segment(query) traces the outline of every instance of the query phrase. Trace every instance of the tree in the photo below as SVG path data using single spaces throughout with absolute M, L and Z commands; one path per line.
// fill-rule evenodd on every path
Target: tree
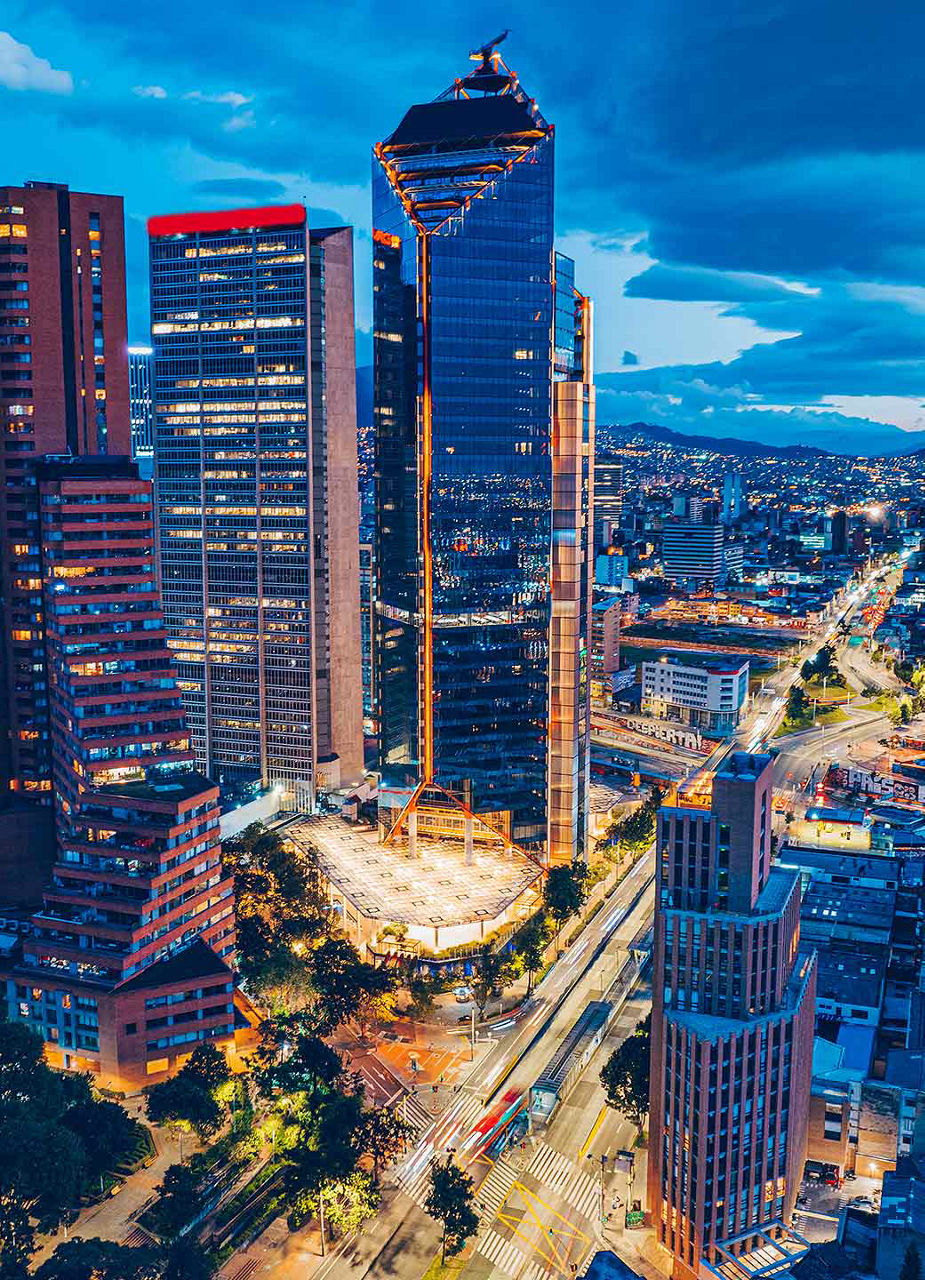
M 161 1280 L 210 1280 L 214 1273 L 213 1268 L 206 1254 L 196 1241 L 186 1236 L 174 1241 L 169 1248 Z
M 921 1256 L 914 1240 L 909 1243 L 905 1253 L 904 1258 L 898 1280 L 922 1280 Z
M 482 949 L 477 959 L 475 972 L 471 980 L 472 992 L 481 1017 L 484 1017 L 486 1005 L 492 994 L 502 990 L 516 978 L 516 967 L 510 954 L 494 950 L 490 944 L 486 944 Z
M 99 1238 L 83 1239 L 75 1238 L 58 1245 L 53 1254 L 35 1273 L 35 1280 L 158 1280 L 162 1273 L 161 1260 L 158 1251 L 150 1248 L 134 1248 Z
M 347 939 L 329 936 L 311 954 L 311 984 L 314 996 L 313 1009 L 316 1031 L 321 1035 L 331 1034 L 341 1024 L 355 1017 L 371 986 L 379 986 L 375 967 L 360 960 L 357 950 Z
M 359 1154 L 371 1156 L 373 1163 L 373 1181 L 378 1184 L 381 1169 L 393 1160 L 405 1146 L 414 1131 L 393 1109 L 386 1107 L 375 1107 L 363 1112 L 357 1132 L 356 1141 Z
M 550 940 L 551 932 L 545 916 L 541 913 L 536 913 L 522 928 L 515 941 L 515 946 L 528 976 L 528 996 L 532 994 L 535 974 L 543 967 L 546 949 Z
M 297 1141 L 288 1152 L 285 1167 L 285 1185 L 291 1201 L 290 1225 L 294 1228 L 306 1221 L 311 1213 L 317 1213 L 320 1226 L 322 1257 L 326 1249 L 325 1206 L 324 1193 L 329 1184 L 347 1179 L 356 1169 L 358 1157 L 358 1133 L 362 1120 L 362 1094 L 335 1093 L 324 1095 L 313 1114 L 304 1118 Z
M 94 1179 L 117 1166 L 121 1160 L 132 1148 L 141 1128 L 127 1113 L 123 1107 L 112 1101 L 89 1101 L 75 1104 L 64 1113 L 63 1123 L 81 1141 L 86 1161 L 86 1171 L 89 1178 Z
M 262 1029 L 262 1042 L 254 1056 L 254 1077 L 259 1091 L 265 1097 L 296 1094 L 302 1095 L 304 1105 L 311 1112 L 318 1097 L 336 1088 L 344 1077 L 344 1064 L 339 1054 L 316 1035 L 298 1031 L 294 1035 L 289 1053 L 285 1055 L 287 1020 L 269 1020 Z
M 199 1213 L 204 1203 L 204 1190 L 205 1172 L 202 1155 L 194 1155 L 188 1164 L 173 1164 L 165 1170 L 162 1183 L 157 1189 L 159 1196 L 157 1211 L 160 1234 L 168 1240 L 178 1237 L 182 1229 Z
M 576 857 L 571 864 L 562 864 L 551 867 L 547 873 L 543 889 L 544 906 L 554 921 L 557 940 L 565 922 L 579 912 L 587 896 L 587 866 Z
M 34 1240 L 35 1234 L 28 1211 L 21 1200 L 14 1194 L 0 1194 L 0 1280 L 27 1280 L 29 1272 L 29 1260 L 34 1250 Z
M 194 1129 L 203 1138 L 215 1132 L 224 1117 L 224 1109 L 219 1103 L 216 1096 L 217 1090 L 230 1079 L 230 1069 L 223 1054 L 210 1040 L 197 1045 L 186 1064 L 176 1076 L 150 1088 L 147 1093 L 147 1116 L 155 1124 L 173 1124 Z
M 208 1090 L 214 1090 L 230 1079 L 231 1073 L 226 1057 L 210 1039 L 197 1044 L 182 1070 L 192 1078 L 200 1081 Z
M 600 1078 L 605 1091 L 608 1105 L 623 1113 L 641 1130 L 647 1115 L 649 1104 L 651 1014 L 638 1025 L 635 1032 L 621 1043 L 601 1070 Z
M 826 644 L 821 647 L 817 653 L 814 664 L 814 670 L 817 677 L 826 677 L 831 678 L 836 670 L 834 659 L 834 650 L 831 645 Z
M 391 1018 L 395 1010 L 398 975 L 395 971 L 384 967 L 361 963 L 358 977 L 361 989 L 357 1012 L 357 1018 L 363 1035 L 370 1021 Z
M 329 1182 L 322 1192 L 326 1220 L 334 1232 L 343 1233 L 359 1230 L 365 1222 L 377 1213 L 381 1200 L 381 1194 L 375 1181 L 369 1173 L 361 1170 L 356 1170 L 345 1178 Z
M 184 1068 L 178 1075 L 152 1087 L 147 1095 L 146 1106 L 148 1119 L 155 1124 L 172 1124 L 194 1129 L 203 1138 L 215 1132 L 221 1123 L 222 1110 L 209 1088 L 192 1074 L 187 1074 Z
M 454 1163 L 452 1156 L 447 1156 L 445 1162 L 433 1162 L 430 1169 L 431 1185 L 424 1207 L 428 1215 L 442 1224 L 441 1263 L 445 1264 L 447 1254 L 454 1256 L 461 1251 L 465 1243 L 478 1229 L 478 1217 L 472 1206 L 473 1198 L 473 1180 Z
M 408 988 L 414 1011 L 422 1018 L 432 1011 L 435 1001 L 435 992 L 434 985 L 427 977 L 412 975 L 408 981 Z
M 34 1242 L 33 1219 L 45 1230 L 54 1226 L 73 1209 L 108 1155 L 122 1149 L 125 1134 L 133 1131 L 132 1123 L 118 1105 L 94 1100 L 87 1076 L 54 1072 L 44 1060 L 42 1038 L 21 1023 L 0 1023 L 0 1280 L 24 1275 Z
M 223 855 L 235 878 L 238 963 L 254 997 L 273 1008 L 290 1010 L 306 1005 L 311 993 L 311 949 L 328 933 L 329 921 L 314 862 L 260 823 L 253 823 L 223 847 Z
M 802 685 L 796 683 L 790 686 L 787 698 L 786 711 L 786 717 L 791 723 L 796 722 L 804 718 L 808 712 L 808 700 L 804 689 Z

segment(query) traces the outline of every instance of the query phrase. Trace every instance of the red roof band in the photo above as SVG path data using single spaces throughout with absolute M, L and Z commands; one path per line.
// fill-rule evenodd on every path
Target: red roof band
M 155 216 L 148 219 L 147 226 L 149 236 L 155 237 L 202 233 L 216 233 L 242 229 L 304 225 L 306 218 L 306 208 L 300 204 L 286 205 Z

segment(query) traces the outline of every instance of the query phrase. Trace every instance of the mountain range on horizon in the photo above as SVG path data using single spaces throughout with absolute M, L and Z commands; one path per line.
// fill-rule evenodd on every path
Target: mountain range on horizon
M 779 415 L 775 415 L 774 426 L 775 443 L 771 444 L 759 424 L 743 421 L 740 434 L 729 435 L 725 422 L 721 433 L 701 432 L 693 433 L 647 422 L 617 423 L 598 422 L 597 431 L 601 438 L 612 432 L 634 432 L 668 444 L 713 449 L 719 452 L 749 456 L 809 457 L 815 455 L 836 454 L 841 456 L 894 457 L 925 453 L 925 432 L 904 430 L 889 424 L 869 422 L 854 428 L 843 421 L 836 430 L 830 425 L 822 425 L 817 429 L 807 429 L 805 419 L 795 424 L 789 434 Z M 373 371 L 371 365 L 360 365 L 356 371 L 357 399 L 357 416 L 359 424 L 371 424 L 373 419 Z

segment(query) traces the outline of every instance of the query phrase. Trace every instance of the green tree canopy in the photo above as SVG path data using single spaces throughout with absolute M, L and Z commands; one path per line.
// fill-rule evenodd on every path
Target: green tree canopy
M 162 1274 L 162 1261 L 159 1250 L 151 1248 L 132 1248 L 110 1241 L 97 1238 L 84 1239 L 72 1239 L 58 1245 L 51 1257 L 39 1267 L 35 1274 L 36 1280 L 159 1280 Z
M 373 1181 L 378 1184 L 381 1169 L 395 1159 L 415 1132 L 391 1107 L 371 1107 L 362 1113 L 355 1137 L 355 1145 L 360 1155 L 368 1155 L 373 1161 Z
M 487 943 L 477 957 L 475 970 L 470 980 L 474 999 L 481 1017 L 483 1017 L 488 1000 L 494 992 L 501 991 L 516 979 L 517 969 L 514 958 L 510 953 L 495 950 Z
M 537 913 L 531 917 L 518 934 L 515 941 L 516 950 L 528 975 L 528 995 L 532 993 L 535 974 L 543 967 L 546 949 L 551 937 L 551 930 L 543 913 Z
M 651 1014 L 637 1026 L 636 1031 L 619 1045 L 601 1070 L 600 1078 L 605 1091 L 608 1105 L 626 1115 L 639 1129 L 643 1127 L 649 1108 Z
M 427 1214 L 443 1225 L 441 1255 L 444 1265 L 447 1254 L 453 1256 L 461 1251 L 466 1242 L 478 1229 L 478 1217 L 473 1207 L 473 1180 L 456 1165 L 451 1155 L 444 1162 L 434 1161 L 430 1168 L 431 1185 L 424 1207 Z
M 552 866 L 547 873 L 543 888 L 544 905 L 555 924 L 557 937 L 565 922 L 579 912 L 587 897 L 587 885 L 588 873 L 586 865 L 576 857 L 571 863 Z

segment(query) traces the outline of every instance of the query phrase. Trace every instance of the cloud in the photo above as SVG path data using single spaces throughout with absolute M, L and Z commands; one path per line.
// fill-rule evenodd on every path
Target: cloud
M 283 200 L 286 195 L 286 186 L 276 179 L 240 177 L 206 179 L 196 183 L 193 189 L 196 193 L 204 195 L 211 199 L 215 197 L 222 201 L 235 202 L 245 202 L 250 201 L 266 203 Z
M 256 118 L 255 113 L 251 110 L 247 110 L 233 115 L 230 119 L 226 121 L 222 127 L 225 131 L 234 133 L 242 130 L 256 127 Z
M 0 85 L 15 91 L 31 90 L 55 94 L 70 94 L 73 90 L 73 81 L 70 72 L 55 68 L 47 59 L 37 56 L 29 45 L 17 41 L 9 32 L 0 31 Z
M 846 21 L 843 0 L 652 0 L 640 6 L 602 8 L 592 33 L 572 39 L 561 57 L 548 37 L 558 13 L 551 0 L 510 0 L 513 35 L 504 53 L 556 128 L 557 240 L 576 260 L 579 285 L 594 296 L 602 421 L 648 417 L 665 425 L 735 433 L 835 433 L 839 443 L 861 436 L 859 424 L 916 426 L 925 379 L 925 115 L 918 109 L 920 71 L 914 52 L 925 44 L 925 8 L 908 4 L 874 6 L 860 23 Z M 357 300 L 363 327 L 369 328 L 369 149 L 392 129 L 412 102 L 430 100 L 464 68 L 472 30 L 495 21 L 488 0 L 454 11 L 422 10 L 403 0 L 389 14 L 413 34 L 384 53 L 385 19 L 369 0 L 338 8 L 311 3 L 294 13 L 282 45 L 254 7 L 228 0 L 228 21 L 219 31 L 210 8 L 176 0 L 141 7 L 127 25 L 123 0 L 55 0 L 54 12 L 29 0 L 6 0 L 7 23 L 53 59 L 80 66 L 88 84 L 71 97 L 34 94 L 21 103 L 23 124 L 8 140 L 8 165 L 27 166 L 34 136 L 44 137 L 47 164 L 83 190 L 125 190 L 130 221 L 162 209 L 300 199 L 357 226 Z M 130 243 L 133 279 L 144 280 L 144 229 Z M 161 84 L 204 87 L 147 100 L 129 88 L 159 90 Z M 219 65 L 223 82 L 243 88 L 210 91 Z M 350 48 L 350 59 L 331 59 L 331 48 Z M 245 92 L 260 85 L 256 113 Z
M 168 97 L 167 90 L 159 85 L 138 85 L 133 87 L 132 92 L 137 96 L 143 98 L 158 99 L 162 100 Z
M 229 91 L 217 93 L 207 93 L 200 90 L 193 90 L 182 95 L 185 100 L 192 100 L 215 105 L 229 105 L 236 109 L 253 102 L 253 98 L 234 91 Z

